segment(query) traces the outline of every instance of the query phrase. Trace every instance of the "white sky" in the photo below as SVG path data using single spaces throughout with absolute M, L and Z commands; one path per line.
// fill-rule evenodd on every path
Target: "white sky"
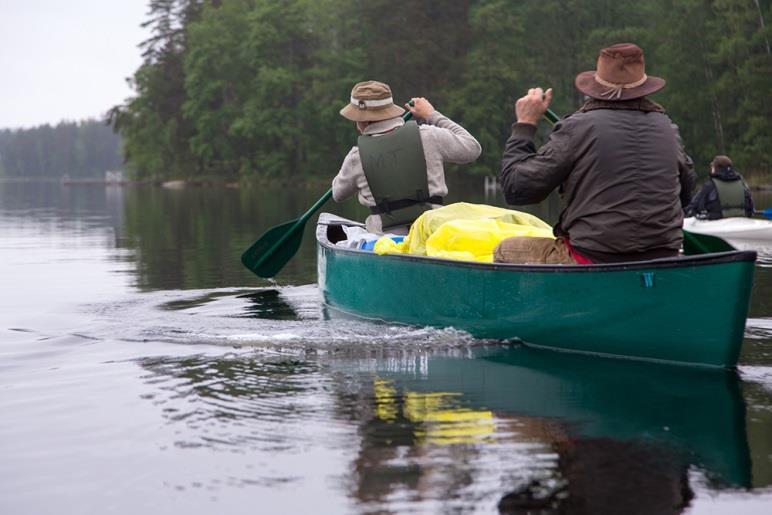
M 145 20 L 148 0 L 0 0 L 0 128 L 22 127 L 102 116 L 109 108 L 133 94 L 125 81 L 142 62 L 137 45 L 147 37 L 147 32 L 138 25 Z

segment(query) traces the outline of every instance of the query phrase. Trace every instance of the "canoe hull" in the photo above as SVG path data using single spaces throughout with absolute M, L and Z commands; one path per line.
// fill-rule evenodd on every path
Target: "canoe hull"
M 604 266 L 501 265 L 470 263 L 400 255 L 377 256 L 370 252 L 337 248 L 326 239 L 326 226 L 320 225 L 317 233 L 319 286 L 326 306 L 362 317 L 422 326 L 451 327 L 465 331 L 478 338 L 517 339 L 529 344 L 563 350 L 644 359 L 714 366 L 734 367 L 738 359 L 749 302 L 755 256 L 754 252 L 730 252 L 713 255 Z

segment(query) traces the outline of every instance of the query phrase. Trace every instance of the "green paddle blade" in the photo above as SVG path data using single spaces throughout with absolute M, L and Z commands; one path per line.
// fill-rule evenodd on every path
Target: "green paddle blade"
M 276 226 L 270 229 L 242 254 L 241 258 L 242 264 L 260 277 L 267 278 L 272 277 L 278 273 L 297 251 L 301 243 L 305 225 L 312 215 L 326 202 L 332 197 L 332 189 L 330 189 L 305 213 L 299 218 Z
M 685 255 L 694 255 L 732 251 L 736 250 L 733 246 L 723 239 L 715 236 L 695 233 L 683 230 L 683 249 Z
M 295 254 L 300 247 L 305 226 L 305 220 L 297 219 L 272 227 L 241 255 L 241 260 L 244 265 L 257 275 L 264 278 L 274 277 L 281 269 Z

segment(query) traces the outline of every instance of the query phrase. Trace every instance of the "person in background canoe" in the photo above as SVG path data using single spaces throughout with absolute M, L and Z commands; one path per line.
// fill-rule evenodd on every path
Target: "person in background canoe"
M 558 122 L 544 145 L 537 151 L 533 141 L 540 121 L 552 100 L 552 91 L 534 88 L 516 102 L 515 111 L 517 118 L 505 147 L 499 180 L 507 203 L 518 205 L 539 203 L 558 187 L 564 202 L 564 207 L 554 228 L 555 240 L 544 238 L 512 238 L 502 241 L 495 250 L 494 258 L 496 262 L 574 264 L 621 262 L 677 256 L 682 242 L 683 207 L 689 204 L 695 179 L 693 164 L 682 148 L 678 131 L 661 106 L 645 97 L 665 87 L 665 80 L 645 74 L 643 51 L 637 45 L 626 43 L 601 49 L 596 70 L 580 73 L 575 80 L 575 88 L 589 97 L 578 111 Z
M 351 100 L 339 113 L 344 117 L 355 122 L 359 132 L 358 145 L 350 150 L 332 184 L 333 198 L 339 203 L 358 193 L 359 203 L 371 209 L 366 221 L 368 231 L 376 233 L 389 232 L 397 234 L 407 234 L 410 225 L 423 211 L 441 206 L 448 191 L 445 180 L 443 163 L 470 163 L 481 154 L 481 147 L 477 140 L 462 127 L 435 110 L 426 98 L 412 98 L 413 106 L 405 104 L 415 118 L 423 119 L 426 123 L 419 126 L 415 121 L 403 122 L 404 109 L 394 104 L 390 87 L 376 80 L 357 83 L 351 93 Z
M 754 213 L 754 206 L 750 191 L 739 172 L 735 169 L 730 158 L 724 155 L 717 155 L 712 161 L 710 167 L 710 176 L 686 209 L 686 216 L 694 216 L 710 220 L 714 220 L 729 217 L 752 217 Z

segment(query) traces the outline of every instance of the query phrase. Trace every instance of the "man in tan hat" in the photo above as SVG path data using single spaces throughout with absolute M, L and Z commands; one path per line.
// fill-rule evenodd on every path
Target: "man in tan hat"
M 751 193 L 742 176 L 735 168 L 730 158 L 724 155 L 716 155 L 712 161 L 710 167 L 710 176 L 692 200 L 686 210 L 686 216 L 695 216 L 711 220 L 719 219 L 727 217 L 752 217 L 754 213 L 754 206 Z
M 556 240 L 533 238 L 513 238 L 503 241 L 494 253 L 495 261 L 575 264 L 632 261 L 677 256 L 681 245 L 683 209 L 689 202 L 695 178 L 692 162 L 683 150 L 677 129 L 662 107 L 645 97 L 665 87 L 665 80 L 645 74 L 643 51 L 637 45 L 626 43 L 601 49 L 596 70 L 579 73 L 574 86 L 589 98 L 579 110 L 556 124 L 547 142 L 537 151 L 533 141 L 537 126 L 551 101 L 553 91 L 534 88 L 517 101 L 515 108 L 517 119 L 504 151 L 500 181 L 507 202 L 516 205 L 533 204 L 543 200 L 558 187 L 564 202 L 564 208 L 554 229 Z
M 413 106 L 406 104 L 414 116 L 427 122 L 419 126 L 413 121 L 405 123 L 402 117 L 404 109 L 394 104 L 390 87 L 376 80 L 357 83 L 352 90 L 350 102 L 339 112 L 342 116 L 355 122 L 359 133 L 358 144 L 349 152 L 332 184 L 334 201 L 341 202 L 357 193 L 360 204 L 370 208 L 371 214 L 365 222 L 369 232 L 407 233 L 410 224 L 424 211 L 441 205 L 448 191 L 445 181 L 443 163 L 468 163 L 474 161 L 481 153 L 480 143 L 463 128 L 435 110 L 430 102 L 424 98 L 412 98 Z

